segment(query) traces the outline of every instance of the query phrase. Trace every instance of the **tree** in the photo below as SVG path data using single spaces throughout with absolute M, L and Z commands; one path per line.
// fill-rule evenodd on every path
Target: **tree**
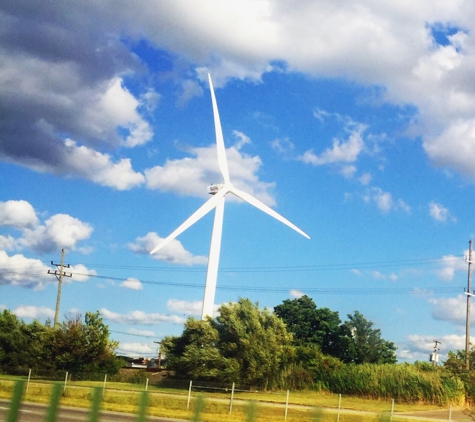
M 222 305 L 219 310 L 220 315 L 214 320 L 210 318 L 204 321 L 198 321 L 192 318 L 187 319 L 183 335 L 175 337 L 167 337 L 162 343 L 168 359 L 167 366 L 179 376 L 185 376 L 200 379 L 242 383 L 261 386 L 266 388 L 280 384 L 288 372 L 288 365 L 294 353 L 291 334 L 287 332 L 284 323 L 267 309 L 260 310 L 258 306 L 247 299 L 240 299 L 237 303 Z
M 349 342 L 348 347 L 348 355 L 343 359 L 345 362 L 362 363 L 397 363 L 395 351 L 397 348 L 394 344 L 381 338 L 381 330 L 372 328 L 374 323 L 369 321 L 357 310 L 352 314 L 348 314 L 348 319 L 343 325 L 343 329 L 346 333 Z
M 293 335 L 295 345 L 317 345 L 323 354 L 340 357 L 343 348 L 345 347 L 346 343 L 342 337 L 339 314 L 327 308 L 318 308 L 313 300 L 306 295 L 299 298 L 291 300 L 287 299 L 281 304 L 274 308 L 275 313 L 285 322 L 288 332 L 289 330 Z
M 115 374 L 123 365 L 123 361 L 115 356 L 114 352 L 119 344 L 109 339 L 109 331 L 108 326 L 104 324 L 99 312 L 93 313 L 87 311 L 84 324 L 80 315 L 68 319 L 61 324 L 55 327 L 35 321 L 28 325 L 9 311 L 5 310 L 0 316 L 0 366 L 12 368 L 22 368 L 62 370 L 81 372 L 105 372 L 109 374 Z
M 101 372 L 116 373 L 123 363 L 114 353 L 118 343 L 109 339 L 109 331 L 108 326 L 104 324 L 99 311 L 94 313 L 86 312 L 84 324 L 80 315 L 69 318 L 57 327 L 52 327 L 50 331 L 49 346 L 49 360 L 53 369 L 81 372 Z

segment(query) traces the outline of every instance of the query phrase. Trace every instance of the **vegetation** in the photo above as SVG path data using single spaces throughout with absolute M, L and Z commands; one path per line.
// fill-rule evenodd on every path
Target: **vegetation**
M 30 368 L 36 370 L 63 370 L 73 372 L 100 372 L 114 374 L 123 366 L 123 361 L 115 356 L 115 350 L 118 346 L 117 342 L 110 340 L 108 327 L 104 324 L 99 312 L 93 313 L 87 312 L 83 323 L 80 316 L 72 317 L 53 328 L 49 323 L 43 325 L 37 321 L 27 324 L 18 318 L 8 310 L 4 310 L 0 315 L 0 368 Z
M 348 320 L 342 324 L 338 313 L 326 308 L 318 308 L 312 299 L 305 295 L 293 300 L 284 300 L 282 304 L 275 307 L 275 312 L 285 323 L 288 330 L 294 335 L 294 344 L 302 346 L 316 346 L 323 354 L 335 357 L 346 363 L 375 363 L 379 364 L 388 363 L 396 363 L 395 344 L 381 338 L 381 330 L 373 328 L 373 323 L 365 318 L 360 312 L 356 311 L 352 314 L 348 314 Z

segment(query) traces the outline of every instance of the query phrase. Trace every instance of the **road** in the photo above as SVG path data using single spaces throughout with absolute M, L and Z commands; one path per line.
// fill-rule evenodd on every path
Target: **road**
M 47 406 L 42 404 L 23 402 L 20 409 L 19 422 L 37 422 L 45 419 Z M 88 422 L 88 409 L 60 406 L 60 408 L 56 422 Z M 101 411 L 100 422 L 131 422 L 137 420 L 137 415 L 117 412 Z M 5 422 L 9 405 L 9 401 L 5 400 L 0 400 L 0 422 Z M 179 419 L 172 419 L 148 416 L 147 420 L 151 422 L 188 422 L 190 421 Z
M 440 410 L 400 413 L 398 412 L 394 413 L 394 419 L 398 421 L 400 417 L 410 417 L 417 420 L 438 422 L 449 421 L 449 410 Z M 47 406 L 43 404 L 23 402 L 21 407 L 19 421 L 17 422 L 35 422 L 44 420 Z M 88 422 L 88 409 L 61 406 L 58 415 L 57 422 Z M 137 420 L 137 415 L 119 412 L 101 411 L 100 422 L 132 422 Z M 460 410 L 453 410 L 451 416 L 451 421 L 456 422 L 471 422 L 475 420 Z M 9 405 L 9 400 L 0 400 L 0 422 L 5 422 Z M 147 416 L 148 422 L 190 422 L 187 420 L 166 418 Z M 357 414 L 365 413 L 374 415 L 374 412 L 365 412 L 354 410 L 342 409 L 341 413 L 350 414 L 350 413 Z M 336 413 L 336 409 L 324 409 L 330 413 Z M 293 405 L 288 408 L 301 407 Z M 277 405 L 275 404 L 267 403 L 267 405 Z

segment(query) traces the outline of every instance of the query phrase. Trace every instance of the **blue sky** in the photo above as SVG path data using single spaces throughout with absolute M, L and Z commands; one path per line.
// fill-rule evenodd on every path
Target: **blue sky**
M 0 9 L 0 305 L 27 320 L 53 318 L 58 282 L 47 273 L 64 248 L 74 276 L 63 285 L 61 316 L 100 310 L 120 344 L 119 352 L 154 357 L 161 337 L 180 333 L 187 316 L 200 316 L 213 215 L 209 214 L 153 257 L 148 252 L 207 200 L 207 185 L 221 182 L 216 160 L 214 127 L 207 73 L 213 78 L 233 185 L 259 198 L 310 235 L 311 241 L 238 199 L 226 202 L 216 306 L 245 297 L 269 308 L 306 293 L 320 306 L 338 311 L 342 320 L 357 309 L 382 330 L 383 337 L 397 343 L 399 361 L 427 360 L 435 338 L 442 342 L 441 353 L 464 348 L 468 240 L 474 236 L 475 170 L 475 45 L 472 1 L 451 2 L 418 1 L 417 5 L 389 0 L 381 2 L 300 2 L 290 8 L 286 1 L 137 1 L 132 5 L 108 1 L 60 2 L 3 2 Z

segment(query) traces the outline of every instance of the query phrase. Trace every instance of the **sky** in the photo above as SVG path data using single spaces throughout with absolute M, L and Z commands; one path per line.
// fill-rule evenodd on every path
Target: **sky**
M 383 338 L 396 343 L 399 362 L 427 361 L 437 339 L 442 360 L 450 350 L 464 349 L 469 240 L 474 237 L 475 163 L 475 4 L 470 1 L 346 1 L 222 0 L 192 1 L 178 0 L 119 2 L 110 0 L 50 1 L 5 0 L 0 3 L 0 309 L 9 309 L 25 321 L 54 319 L 58 281 L 47 270 L 55 270 L 63 248 L 71 277 L 63 280 L 60 319 L 99 310 L 122 354 L 155 357 L 159 341 L 167 335 L 179 335 L 188 316 L 200 317 L 213 217 L 210 213 L 153 256 L 148 253 L 208 199 L 207 186 L 222 182 L 217 163 L 212 107 L 207 75 L 212 77 L 221 119 L 232 184 L 260 199 L 307 233 L 310 240 L 239 199 L 227 195 L 215 308 L 243 297 L 271 309 L 286 300 L 309 295 L 318 306 L 338 311 L 342 322 L 357 309 L 381 331 Z

